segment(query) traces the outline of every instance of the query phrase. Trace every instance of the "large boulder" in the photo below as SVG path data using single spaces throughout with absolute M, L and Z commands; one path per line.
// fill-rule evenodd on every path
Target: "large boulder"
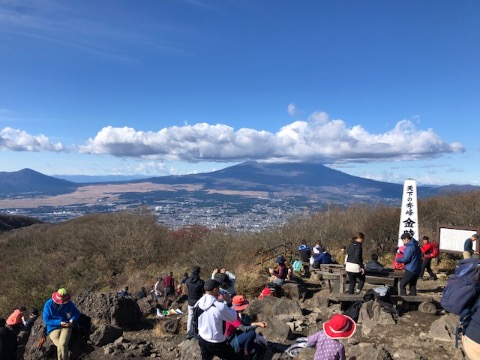
M 434 321 L 431 325 L 429 333 L 429 336 L 434 340 L 453 342 L 455 341 L 456 326 L 458 325 L 459 321 L 459 316 L 454 314 L 447 314 Z

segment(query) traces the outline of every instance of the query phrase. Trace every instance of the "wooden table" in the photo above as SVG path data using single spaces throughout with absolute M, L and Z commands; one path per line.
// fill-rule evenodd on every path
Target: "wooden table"
M 322 264 L 319 269 L 311 269 L 311 271 L 321 275 L 323 279 L 328 280 L 330 293 L 336 291 L 341 293 L 345 292 L 346 276 L 346 272 L 343 265 L 335 264 Z M 396 294 L 400 294 L 400 280 L 404 274 L 404 270 L 387 269 L 383 272 L 365 272 L 365 279 L 366 283 L 378 285 L 384 285 L 393 286 Z

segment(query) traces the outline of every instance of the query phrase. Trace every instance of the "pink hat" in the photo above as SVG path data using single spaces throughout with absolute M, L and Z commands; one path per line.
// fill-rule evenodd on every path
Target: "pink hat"
M 249 301 L 245 299 L 243 295 L 237 295 L 233 297 L 232 302 L 232 307 L 237 311 L 241 311 L 248 307 L 249 303 Z
M 331 319 L 323 324 L 323 328 L 326 335 L 331 338 L 336 339 L 344 339 L 348 338 L 352 336 L 356 329 L 356 325 L 355 321 L 351 318 L 347 316 L 340 314 L 336 314 L 331 317 Z
M 67 303 L 70 301 L 71 297 L 71 296 L 67 291 L 65 288 L 62 288 L 52 294 L 52 298 L 55 303 L 58 304 L 62 305 Z

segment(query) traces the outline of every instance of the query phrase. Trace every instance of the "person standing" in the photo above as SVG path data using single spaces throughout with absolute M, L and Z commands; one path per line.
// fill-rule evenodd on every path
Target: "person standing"
M 6 321 L 4 318 L 0 318 L 0 359 L 5 360 L 16 360 L 17 338 L 16 334 L 9 328 L 6 325 Z
M 360 293 L 363 288 L 365 281 L 362 244 L 363 244 L 365 236 L 362 232 L 358 232 L 352 239 L 351 243 L 347 246 L 347 258 L 345 266 L 345 269 L 347 273 L 349 284 L 348 290 L 348 294 Z M 358 285 L 356 291 L 355 288 L 356 284 L 358 279 Z
M 421 271 L 422 263 L 421 257 L 422 253 L 417 243 L 413 241 L 409 233 L 405 233 L 400 236 L 405 246 L 404 255 L 402 258 L 398 258 L 397 262 L 405 264 L 405 271 L 400 283 L 400 295 L 406 295 L 406 286 L 408 283 L 410 292 L 410 296 L 417 296 L 416 289 L 417 281 Z
M 194 266 L 192 269 L 192 273 L 190 277 L 186 280 L 185 284 L 188 290 L 188 307 L 187 330 L 187 335 L 190 331 L 191 327 L 191 323 L 193 316 L 194 307 L 197 301 L 202 297 L 205 292 L 204 288 L 205 282 L 200 278 L 200 274 L 201 268 L 198 266 Z
M 168 275 L 163 278 L 164 295 L 165 297 L 170 296 L 175 294 L 175 281 L 173 277 L 173 272 L 170 272 Z
M 216 356 L 226 360 L 236 360 L 236 355 L 233 349 L 228 343 L 224 331 L 224 322 L 234 322 L 237 317 L 236 311 L 232 306 L 232 298 L 227 292 L 219 299 L 221 283 L 214 279 L 210 279 L 205 282 L 204 288 L 205 293 L 197 302 L 195 306 L 197 306 L 204 311 L 198 318 L 198 340 L 202 356 L 202 360 L 211 360 Z
M 46 333 L 57 348 L 57 360 L 69 360 L 69 352 L 68 345 L 72 332 L 72 328 L 78 320 L 80 313 L 71 300 L 71 296 L 65 288 L 61 288 L 52 294 L 52 298 L 45 303 L 43 310 L 43 320 L 46 326 Z
M 422 239 L 423 244 L 421 248 L 421 251 L 423 255 L 423 259 L 420 273 L 420 277 L 424 280 L 423 277 L 426 269 L 429 275 L 434 281 L 438 280 L 437 275 L 432 271 L 431 266 L 432 257 L 433 251 L 433 246 L 430 242 L 428 236 L 424 236 Z
M 475 233 L 465 240 L 464 244 L 464 248 L 463 255 L 464 259 L 470 258 L 475 254 L 479 254 L 479 252 L 478 251 L 474 251 L 473 246 L 473 241 L 477 241 L 479 239 L 479 235 L 476 233 Z

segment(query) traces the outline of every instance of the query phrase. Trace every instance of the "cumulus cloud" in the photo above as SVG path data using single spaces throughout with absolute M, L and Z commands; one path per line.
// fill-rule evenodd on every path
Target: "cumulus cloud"
M 9 127 L 6 127 L 0 131 L 0 150 L 21 151 L 32 151 L 30 152 L 49 151 L 60 152 L 65 151 L 64 146 L 60 143 L 53 144 L 44 134 L 37 135 L 31 135 L 24 131 L 18 129 L 14 129 Z
M 372 134 L 359 125 L 348 127 L 343 120 L 330 118 L 328 114 L 323 112 L 317 112 L 310 115 L 307 120 L 300 120 L 284 126 L 275 133 L 247 128 L 235 129 L 227 125 L 220 124 L 212 125 L 205 123 L 164 128 L 157 132 L 149 131 L 139 131 L 129 127 L 104 127 L 94 138 L 90 138 L 79 150 L 84 153 L 107 154 L 119 157 L 135 157 L 147 159 L 173 160 L 193 162 L 208 161 L 238 162 L 247 160 L 270 161 L 303 161 L 333 164 L 357 162 L 411 160 L 435 158 L 447 153 L 464 152 L 464 147 L 459 143 L 447 143 L 430 129 L 424 130 L 417 129 L 411 120 L 401 120 L 392 129 L 380 134 Z

